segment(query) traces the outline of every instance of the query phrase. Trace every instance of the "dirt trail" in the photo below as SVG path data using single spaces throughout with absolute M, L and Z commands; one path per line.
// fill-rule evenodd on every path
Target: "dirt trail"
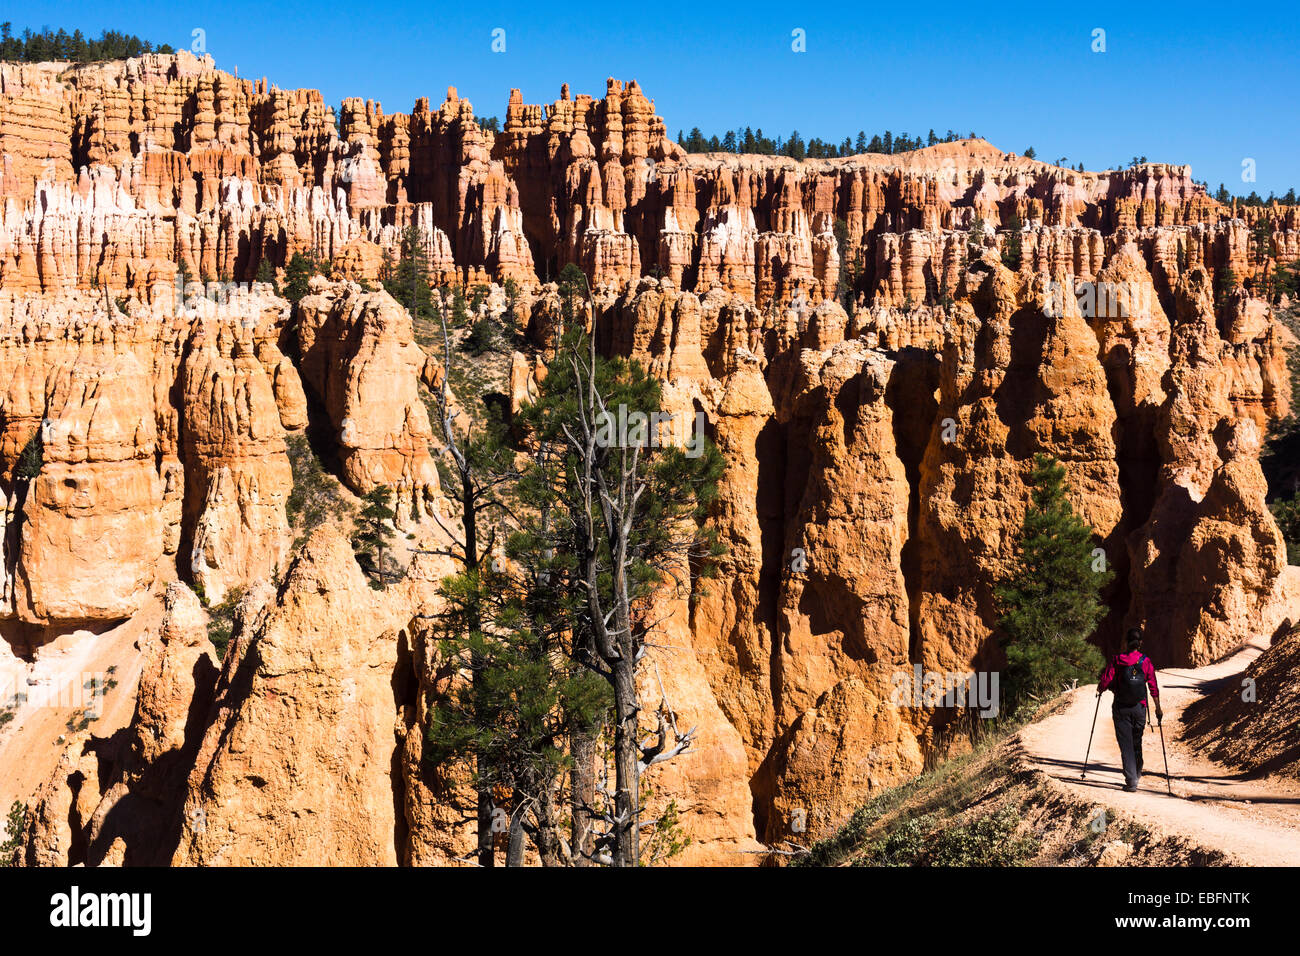
M 1124 793 L 1119 752 L 1110 715 L 1111 693 L 1103 694 L 1086 778 L 1080 778 L 1096 702 L 1094 684 L 1074 691 L 1067 709 L 1020 732 L 1027 761 L 1078 797 L 1109 806 L 1155 831 L 1184 836 L 1206 847 L 1221 850 L 1243 865 L 1300 865 L 1300 786 L 1295 781 L 1243 773 L 1209 760 L 1180 742 L 1183 709 L 1193 701 L 1229 682 L 1239 684 L 1238 675 L 1268 645 L 1262 640 L 1244 646 L 1225 660 L 1202 668 L 1161 670 L 1157 675 L 1164 711 L 1164 735 L 1174 796 L 1167 793 L 1159 729 L 1153 723 L 1143 736 L 1144 774 L 1137 793 Z

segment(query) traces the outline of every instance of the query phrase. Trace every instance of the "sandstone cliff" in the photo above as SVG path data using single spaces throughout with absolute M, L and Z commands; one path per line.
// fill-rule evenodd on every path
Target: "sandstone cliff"
M 1215 275 L 1254 279 L 1300 255 L 1296 209 L 1224 209 L 1178 165 L 1080 174 L 964 140 L 903 155 L 814 160 L 682 153 L 638 84 L 609 81 L 602 99 L 568 92 L 544 109 L 511 94 L 500 134 L 483 130 L 455 90 L 404 115 L 352 98 L 336 113 L 318 94 L 239 79 L 187 53 L 88 66 L 0 65 L 0 378 L 0 473 L 4 534 L 0 628 L 10 653 L 34 655 L 51 633 L 120 622 L 165 588 L 168 619 L 140 651 L 146 660 L 132 725 L 110 739 L 74 736 L 33 807 L 27 862 L 444 864 L 464 856 L 469 838 L 455 796 L 465 774 L 421 761 L 429 697 L 446 689 L 423 620 L 449 567 L 424 554 L 446 512 L 426 397 L 443 373 L 405 309 L 375 285 L 409 225 L 438 284 L 491 284 L 481 316 L 511 310 L 528 332 L 502 374 L 514 409 L 531 397 L 559 323 L 558 272 L 576 262 L 596 289 L 580 313 L 604 351 L 637 359 L 662 380 L 668 408 L 691 421 L 698 412 L 727 461 L 713 522 L 727 548 L 719 578 L 669 612 L 646 704 L 665 692 L 700 735 L 699 749 L 658 772 L 662 796 L 679 802 L 690 862 L 745 862 L 763 842 L 834 829 L 870 791 L 906 778 L 953 741 L 951 711 L 895 696 L 897 675 L 999 668 L 993 588 L 1008 566 L 1036 452 L 1064 462 L 1071 502 L 1095 530 L 1099 557 L 1117 571 L 1098 641 L 1108 646 L 1126 622 L 1146 621 L 1153 651 L 1169 664 L 1201 664 L 1280 624 L 1285 547 L 1264 502 L 1259 436 L 1289 409 L 1288 334 L 1267 303 L 1243 288 L 1215 298 Z M 401 584 L 372 592 L 338 532 L 324 528 L 293 551 L 290 496 L 303 488 L 287 446 L 310 435 L 312 451 L 355 493 L 392 486 L 409 564 Z M 242 595 L 231 645 L 221 662 L 208 649 L 199 601 L 177 579 L 194 585 L 209 606 Z M 277 276 L 297 251 L 326 263 L 295 307 L 255 276 Z M 1020 268 L 1002 265 L 1011 216 L 1024 222 Z M 1270 249 L 1257 248 L 1256 222 L 1272 231 Z

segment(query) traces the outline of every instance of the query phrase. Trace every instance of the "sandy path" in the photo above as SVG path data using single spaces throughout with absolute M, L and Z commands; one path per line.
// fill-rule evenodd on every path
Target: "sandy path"
M 1188 704 L 1228 681 L 1237 684 L 1236 676 L 1267 646 L 1261 642 L 1247 645 L 1221 662 L 1201 668 L 1160 670 L 1157 675 L 1164 709 L 1164 735 L 1174 796 L 1167 793 L 1159 729 L 1153 725 L 1144 733 L 1144 774 L 1137 793 L 1124 793 L 1119 753 L 1110 716 L 1111 693 L 1103 694 L 1086 778 L 1080 778 L 1096 701 L 1094 684 L 1074 691 L 1068 709 L 1020 732 L 1028 761 L 1079 798 L 1107 805 L 1143 823 L 1153 831 L 1184 836 L 1208 848 L 1219 849 L 1246 865 L 1300 865 L 1300 784 L 1272 777 L 1257 777 L 1217 764 L 1180 742 L 1182 712 Z

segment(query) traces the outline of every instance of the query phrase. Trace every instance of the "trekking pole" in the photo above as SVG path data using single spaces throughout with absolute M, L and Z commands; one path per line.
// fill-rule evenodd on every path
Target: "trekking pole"
M 1165 749 L 1165 742 L 1163 734 L 1163 727 L 1162 720 L 1158 722 L 1162 744 L 1162 753 L 1164 756 L 1164 760 L 1166 771 L 1166 778 L 1168 795 L 1172 796 L 1172 789 L 1169 772 L 1167 757 L 1167 752 Z
M 1172 796 L 1172 788 L 1167 757 L 1167 752 L 1164 741 L 1162 716 L 1157 722 L 1159 727 L 1162 746 L 1162 751 L 1166 772 L 1167 791 L 1168 795 Z M 1154 674 L 1154 667 L 1153 670 L 1153 680 L 1155 679 Z
M 1083 770 L 1081 774 L 1081 778 L 1086 778 L 1087 765 L 1090 752 L 1091 742 L 1095 733 L 1095 726 L 1099 710 L 1101 696 L 1098 692 L 1096 706 L 1094 712 L 1094 718 L 1087 748 Z

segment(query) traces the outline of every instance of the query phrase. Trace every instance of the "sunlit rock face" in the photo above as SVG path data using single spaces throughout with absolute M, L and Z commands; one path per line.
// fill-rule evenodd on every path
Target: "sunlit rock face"
M 0 621 L 6 635 L 123 621 L 163 595 L 166 625 L 145 647 L 138 711 L 114 759 L 91 759 L 87 734 L 67 742 L 24 847 L 30 862 L 422 864 L 456 861 L 471 845 L 444 779 L 421 762 L 430 696 L 445 691 L 432 634 L 415 622 L 438 609 L 438 579 L 452 567 L 423 554 L 399 587 L 373 592 L 336 529 L 291 549 L 292 442 L 310 438 L 352 495 L 392 487 L 398 527 L 410 534 L 451 513 L 437 478 L 441 444 L 426 401 L 445 373 L 427 333 L 380 284 L 408 236 L 438 285 L 486 286 L 486 308 L 527 330 L 528 348 L 509 357 L 500 400 L 514 412 L 534 397 L 560 330 L 560 270 L 576 263 L 592 286 L 575 311 L 605 353 L 635 359 L 662 381 L 666 408 L 714 440 L 726 462 L 711 520 L 726 548 L 717 576 L 658 609 L 664 620 L 642 691 L 651 710 L 665 693 L 700 738 L 697 751 L 660 769 L 658 799 L 677 801 L 691 862 L 750 862 L 761 843 L 828 832 L 875 790 L 910 777 L 951 740 L 953 711 L 913 693 L 913 674 L 995 673 L 1002 665 L 993 588 L 1009 569 L 1036 453 L 1063 462 L 1071 505 L 1094 529 L 1098 560 L 1115 572 L 1097 642 L 1109 648 L 1124 625 L 1143 623 L 1160 664 L 1204 664 L 1280 623 L 1285 546 L 1264 501 L 1260 438 L 1290 408 L 1289 335 L 1267 302 L 1242 288 L 1215 296 L 1215 276 L 1255 280 L 1300 256 L 1297 209 L 1229 209 L 1208 197 L 1186 167 L 1160 164 L 1096 173 L 1061 169 L 969 139 L 902 154 L 819 160 L 683 152 L 635 80 L 533 106 L 510 92 L 499 133 L 484 128 L 455 89 L 400 114 L 355 97 L 334 111 L 315 90 L 283 90 L 219 71 L 211 60 L 183 53 L 84 66 L 0 64 L 0 485 L 4 532 Z M 220 672 L 201 635 L 203 612 L 179 578 L 213 605 L 242 594 L 236 634 Z M 298 303 L 283 298 L 287 264 L 298 253 L 322 264 Z M 98 787 L 69 791 L 69 778 L 93 772 Z M 1020 221 L 1018 265 L 1006 225 Z

